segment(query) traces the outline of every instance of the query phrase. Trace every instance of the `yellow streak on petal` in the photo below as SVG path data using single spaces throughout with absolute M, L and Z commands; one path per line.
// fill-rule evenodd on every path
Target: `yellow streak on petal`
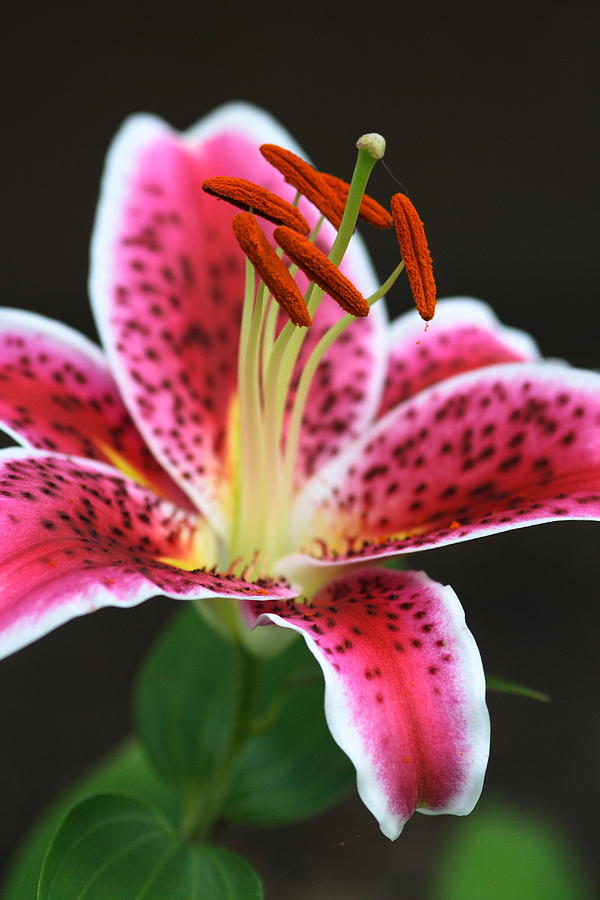
M 406 539 L 419 536 L 427 531 L 429 527 L 423 526 L 417 526 L 401 532 L 397 532 L 390 534 L 378 536 L 372 540 L 373 543 L 378 544 L 382 544 L 399 542 Z
M 217 560 L 217 544 L 216 537 L 208 527 L 202 526 L 197 529 L 186 551 L 180 555 L 159 557 L 157 561 L 187 571 L 192 571 L 204 567 L 211 567 Z M 156 493 L 157 488 L 142 472 L 112 447 L 104 442 L 96 439 L 95 443 L 101 451 L 117 469 L 143 487 L 149 488 Z
M 212 530 L 205 526 L 201 526 L 195 532 L 187 548 L 179 556 L 166 556 L 157 558 L 159 562 L 187 571 L 192 571 L 202 568 L 210 568 L 217 562 L 217 540 Z
M 309 548 L 307 552 L 318 557 L 323 554 L 334 553 L 342 556 L 352 549 L 361 549 L 364 541 L 376 546 L 400 542 L 409 538 L 416 537 L 428 531 L 429 526 L 421 525 L 402 531 L 375 535 L 366 531 L 361 532 L 359 527 L 355 533 L 350 533 L 346 526 L 344 532 L 327 532 L 327 528 L 317 533 L 321 535 L 327 534 L 326 538 L 320 537 L 312 539 L 313 552 Z M 314 522 L 318 524 L 319 519 L 315 518 Z
M 157 492 L 157 488 L 148 477 L 121 454 L 107 443 L 96 438 L 94 442 L 98 448 L 110 462 L 116 468 L 128 477 L 142 486 Z

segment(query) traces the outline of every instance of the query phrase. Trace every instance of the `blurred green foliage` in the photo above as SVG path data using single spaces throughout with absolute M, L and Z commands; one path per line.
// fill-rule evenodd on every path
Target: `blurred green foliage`
M 589 875 L 568 834 L 542 816 L 505 803 L 480 804 L 473 814 L 452 828 L 451 837 L 436 866 L 429 896 L 430 900 L 593 900 L 596 895 Z

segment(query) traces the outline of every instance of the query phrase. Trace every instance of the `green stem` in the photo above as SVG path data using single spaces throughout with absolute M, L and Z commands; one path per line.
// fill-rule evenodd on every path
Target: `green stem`
M 329 254 L 329 259 L 334 265 L 339 266 L 346 251 L 355 228 L 361 204 L 369 178 L 377 160 L 369 151 L 361 148 L 359 149 L 343 216 L 336 238 Z
M 238 644 L 237 648 L 239 665 L 237 682 L 239 686 L 236 714 L 225 752 L 212 774 L 211 779 L 196 790 L 190 792 L 182 820 L 181 832 L 183 839 L 199 844 L 207 841 L 218 818 L 247 739 L 252 732 L 252 716 L 260 666 L 260 662 Z

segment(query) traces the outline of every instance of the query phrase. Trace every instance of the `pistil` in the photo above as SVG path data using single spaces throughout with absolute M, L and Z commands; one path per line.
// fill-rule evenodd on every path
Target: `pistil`
M 293 374 L 304 337 L 288 322 L 276 340 L 270 357 L 266 381 L 267 389 L 267 398 L 273 405 L 270 424 L 274 431 L 269 446 L 273 446 L 275 440 L 279 442 L 283 424 L 286 398 L 289 394 Z M 357 158 L 340 227 L 328 256 L 329 261 L 335 266 L 339 266 L 348 247 L 355 228 L 362 201 L 370 175 L 379 157 L 373 155 L 371 146 L 359 147 Z M 314 316 L 321 300 L 325 292 L 313 283 L 309 287 L 305 297 L 310 315 Z
M 389 212 L 375 200 L 371 197 L 365 194 L 362 199 L 358 217 L 377 228 L 386 229 L 391 228 L 393 224 L 393 219 Z M 342 212 L 345 206 L 350 187 L 349 184 L 336 176 L 324 172 L 320 172 L 321 177 L 325 180 L 327 184 L 336 195 Z
M 234 233 L 247 258 L 245 298 L 240 343 L 238 375 L 239 379 L 240 429 L 233 533 L 229 550 L 231 560 L 240 559 L 240 567 L 252 560 L 256 575 L 272 573 L 275 561 L 289 552 L 288 522 L 294 491 L 294 483 L 301 425 L 313 378 L 327 350 L 356 317 L 368 314 L 370 306 L 389 289 L 405 266 L 402 261 L 384 285 L 367 300 L 338 269 L 351 240 L 359 214 L 381 227 L 389 227 L 392 217 L 374 201 L 365 202 L 365 191 L 372 169 L 384 150 L 385 143 L 379 135 L 366 135 L 357 142 L 358 154 L 351 184 L 325 176 L 290 152 L 269 144 L 260 148 L 264 156 L 329 218 L 339 227 L 328 257 L 314 245 L 322 219 L 307 239 L 305 229 L 280 224 L 273 234 L 281 249 L 274 252 L 253 215 L 245 211 L 234 218 Z M 309 325 L 325 293 L 338 302 L 346 312 L 317 342 L 304 365 L 292 399 L 292 381 L 301 348 Z M 303 298 L 293 277 L 299 266 L 311 282 Z M 289 319 L 276 336 L 278 308 L 284 309 Z M 289 269 L 281 261 L 282 249 L 293 262 Z
M 284 441 L 286 399 L 289 395 L 293 374 L 305 335 L 288 322 L 275 342 L 269 361 L 265 387 L 267 447 L 277 462 L 277 472 L 269 481 L 271 491 L 267 505 L 270 510 L 276 510 L 277 514 L 268 517 L 266 526 L 267 544 L 276 553 L 285 552 L 285 541 L 287 537 L 287 515 L 293 493 L 293 474 L 296 449 L 290 451 L 293 461 L 285 456 Z M 357 159 L 344 210 L 337 235 L 328 257 L 331 264 L 336 268 L 341 263 L 353 234 L 368 180 L 378 157 L 373 155 L 371 146 L 361 146 L 359 138 Z M 313 282 L 309 287 L 305 297 L 310 315 L 314 316 L 325 291 Z M 311 382 L 317 366 L 305 380 Z M 304 391 L 308 396 L 309 382 Z M 305 399 L 300 402 L 303 408 Z

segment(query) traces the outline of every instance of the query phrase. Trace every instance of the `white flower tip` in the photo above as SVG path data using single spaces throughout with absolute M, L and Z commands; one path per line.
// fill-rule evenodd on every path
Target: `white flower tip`
M 380 159 L 385 155 L 386 145 L 385 137 L 378 133 L 368 133 L 361 136 L 357 141 L 356 145 L 359 150 L 364 150 L 370 153 L 373 158 Z

